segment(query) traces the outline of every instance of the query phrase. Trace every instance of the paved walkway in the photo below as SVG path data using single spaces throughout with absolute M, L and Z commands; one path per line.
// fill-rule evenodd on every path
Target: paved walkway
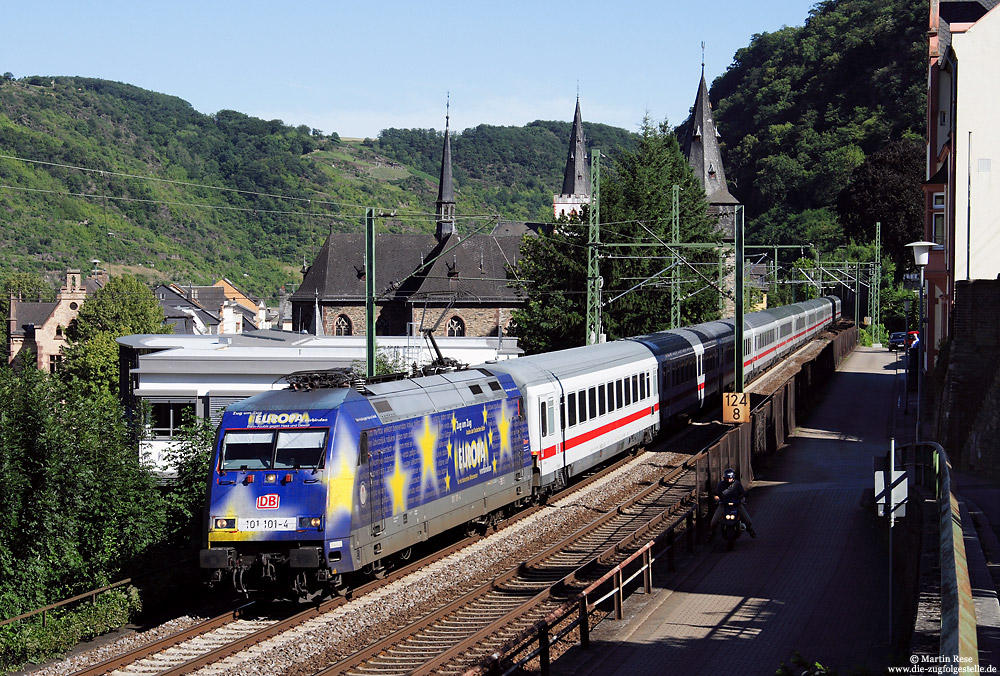
M 874 487 L 872 457 L 887 453 L 889 412 L 893 402 L 894 355 L 883 349 L 860 348 L 847 359 L 833 379 L 825 397 L 774 464 L 758 471 L 749 507 L 759 537 L 738 539 L 734 553 L 727 553 L 721 538 L 700 548 L 678 573 L 661 576 L 652 596 L 632 596 L 624 622 L 606 621 L 596 627 L 589 652 L 575 648 L 553 665 L 553 673 L 617 675 L 636 674 L 771 674 L 798 651 L 807 659 L 846 674 L 862 668 L 879 673 L 889 662 L 888 538 L 886 524 L 875 516 L 873 507 L 862 504 L 864 493 Z

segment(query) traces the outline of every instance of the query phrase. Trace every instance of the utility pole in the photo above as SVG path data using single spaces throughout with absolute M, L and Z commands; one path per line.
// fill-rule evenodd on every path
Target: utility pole
M 735 363 L 734 392 L 743 394 L 745 385 L 743 344 L 744 328 L 744 235 L 744 211 L 742 205 L 736 205 L 736 220 L 734 224 L 735 244 L 735 292 L 734 345 Z
M 586 332 L 586 345 L 599 344 L 602 329 L 601 314 L 601 281 L 599 266 L 600 226 L 600 153 L 599 149 L 592 149 L 591 191 L 591 202 L 589 212 L 587 289 Z
M 374 224 L 375 220 L 373 208 L 367 208 L 364 221 L 366 246 L 365 253 L 365 284 L 366 306 L 366 372 L 369 379 L 375 375 L 376 356 L 375 351 L 375 247 Z
M 881 342 L 880 311 L 881 262 L 881 223 L 876 221 L 875 261 L 873 268 L 873 277 L 871 281 L 871 293 L 872 303 L 871 307 L 872 319 L 872 342 L 874 346 L 880 346 Z
M 680 277 L 680 259 L 678 255 L 675 259 L 671 277 L 671 314 L 670 329 L 680 328 L 681 320 Z M 671 234 L 671 243 L 676 246 L 680 241 L 679 214 L 679 194 L 680 186 L 674 183 L 672 191 L 672 211 Z

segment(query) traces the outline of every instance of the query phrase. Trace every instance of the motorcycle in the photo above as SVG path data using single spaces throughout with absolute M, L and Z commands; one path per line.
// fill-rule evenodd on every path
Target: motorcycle
M 719 507 L 724 510 L 722 522 L 722 533 L 727 545 L 727 551 L 732 551 L 734 547 L 735 542 L 746 528 L 739 515 L 739 502 L 726 502 Z

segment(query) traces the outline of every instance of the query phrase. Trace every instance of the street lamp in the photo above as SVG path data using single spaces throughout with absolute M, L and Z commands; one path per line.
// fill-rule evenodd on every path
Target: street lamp
M 930 249 L 936 244 L 932 242 L 920 241 L 905 245 L 912 248 L 916 265 L 920 270 L 918 338 L 918 361 L 917 366 L 918 372 L 916 437 L 915 441 L 919 443 L 921 439 L 922 407 L 922 389 L 924 365 L 924 269 L 928 263 Z
M 909 351 L 906 345 L 906 336 L 908 335 L 909 315 L 911 300 L 908 296 L 903 300 L 904 314 L 904 330 L 903 349 L 904 379 L 904 413 L 908 415 L 909 369 L 909 361 L 908 357 Z

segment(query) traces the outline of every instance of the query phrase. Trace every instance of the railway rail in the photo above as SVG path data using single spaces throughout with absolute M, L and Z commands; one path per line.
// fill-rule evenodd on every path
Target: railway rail
M 383 579 L 374 580 L 353 590 L 345 597 L 337 597 L 293 614 L 274 617 L 253 617 L 259 604 L 247 604 L 77 671 L 71 672 L 73 676 L 97 676 L 113 672 L 118 676 L 178 676 L 191 673 L 342 606 L 408 575 L 419 569 L 449 556 L 482 539 L 484 533 L 462 539 L 392 572 Z M 633 460 L 630 455 L 614 463 L 601 472 L 596 472 L 553 497 L 559 499 L 585 488 L 606 474 L 615 471 Z M 536 505 L 514 515 L 497 525 L 493 530 L 501 530 L 544 509 L 545 505 Z
M 505 575 L 474 590 L 436 613 L 400 630 L 351 657 L 318 672 L 323 676 L 380 674 L 384 675 L 460 673 L 554 611 L 642 544 L 635 534 L 654 535 L 658 526 L 667 526 L 665 517 L 685 511 L 697 497 L 694 471 L 681 466 L 617 509 L 605 514 L 583 529 L 524 562 Z

